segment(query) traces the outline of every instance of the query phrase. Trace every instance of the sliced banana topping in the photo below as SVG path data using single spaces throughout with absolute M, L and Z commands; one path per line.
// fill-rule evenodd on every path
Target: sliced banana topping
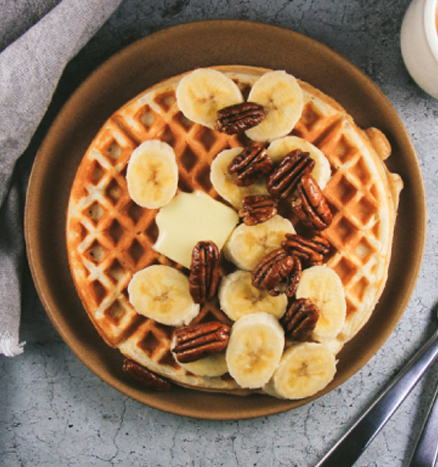
M 218 377 L 223 375 L 227 373 L 228 369 L 225 357 L 225 351 L 217 353 L 193 362 L 188 363 L 184 363 L 178 362 L 179 365 L 188 371 L 194 374 L 199 376 Z
M 156 209 L 168 204 L 175 194 L 177 190 L 178 180 L 178 168 L 173 148 L 169 145 L 159 140 L 147 140 L 135 149 L 132 154 L 127 167 L 127 186 L 129 194 L 136 203 L 143 207 L 151 209 Z
M 243 148 L 241 147 L 234 148 L 221 151 L 215 158 L 211 164 L 210 179 L 213 186 L 220 196 L 227 201 L 237 209 L 242 208 L 242 202 L 243 198 L 250 195 L 263 194 L 268 194 L 265 179 L 261 179 L 249 186 L 243 187 L 237 186 L 235 182 L 237 175 L 228 173 L 228 167 L 235 157 L 242 152 Z
M 267 151 L 268 154 L 275 163 L 279 163 L 282 159 L 285 156 L 293 150 L 300 149 L 304 152 L 308 152 L 311 158 L 315 161 L 315 165 L 311 173 L 312 176 L 318 184 L 322 191 L 331 177 L 331 169 L 329 161 L 321 150 L 305 139 L 295 136 L 286 136 L 286 137 L 275 140 L 268 146 Z
M 259 312 L 243 316 L 232 326 L 230 338 L 226 352 L 226 360 L 228 368 L 230 374 L 241 387 L 248 388 L 259 388 L 263 386 L 268 382 L 279 363 L 283 352 L 285 339 L 284 332 L 277 319 L 267 313 Z
M 129 301 L 138 313 L 165 325 L 172 326 L 179 326 L 187 324 L 199 313 L 200 306 L 193 301 L 189 291 L 189 280 L 183 273 L 172 267 L 163 265 L 152 265 L 134 274 L 128 286 Z
M 199 68 L 184 76 L 181 80 L 177 88 L 176 93 L 177 101 L 179 108 L 188 119 L 212 129 L 214 129 L 215 123 L 217 119 L 217 111 L 225 107 L 243 102 L 243 98 L 240 90 L 235 82 L 222 73 L 216 70 L 208 68 Z
M 252 286 L 251 279 L 251 273 L 247 271 L 238 270 L 222 278 L 219 290 L 219 299 L 221 308 L 231 320 L 236 321 L 244 315 L 259 312 L 265 312 L 271 314 L 279 320 L 284 314 L 287 306 L 287 298 L 285 294 L 281 294 L 277 296 L 272 296 L 265 290 L 260 290 Z
M 284 331 L 278 321 L 286 312 L 288 301 L 284 293 L 274 296 L 253 286 L 251 273 L 262 258 L 281 245 L 286 233 L 295 234 L 291 221 L 277 214 L 265 222 L 250 226 L 241 224 L 232 232 L 224 246 L 224 255 L 240 269 L 222 278 L 218 294 L 221 309 L 234 323 L 226 350 L 190 363 L 178 363 L 189 372 L 204 377 L 220 377 L 228 372 L 242 388 L 263 388 L 265 392 L 280 398 L 299 399 L 311 396 L 325 387 L 334 377 L 336 370 L 335 357 L 329 346 L 322 343 L 335 341 L 345 321 L 346 305 L 342 282 L 334 271 L 325 266 L 314 266 L 302 272 L 296 297 L 311 299 L 319 309 L 320 316 L 312 335 L 313 342 L 298 343 L 284 351 L 285 339 Z M 308 152 L 316 164 L 311 173 L 322 190 L 332 175 L 330 165 L 324 154 L 311 143 L 290 133 L 301 115 L 304 103 L 302 90 L 294 77 L 283 71 L 272 71 L 264 74 L 252 87 L 247 101 L 263 105 L 266 117 L 261 123 L 246 131 L 246 136 L 257 142 L 271 142 L 266 151 L 274 163 L 279 163 L 287 154 L 296 149 Z M 154 265 L 135 273 L 128 287 L 129 299 L 137 312 L 162 324 L 172 326 L 186 325 L 198 314 L 200 307 L 194 303 L 189 291 L 189 280 L 182 272 L 168 266 Z M 133 153 L 127 171 L 128 190 L 132 198 L 142 207 L 155 208 L 165 207 L 176 194 L 178 182 L 178 169 L 173 148 L 158 140 L 151 140 L 141 144 Z M 236 83 L 219 71 L 202 67 L 181 78 L 176 93 L 179 108 L 187 118 L 214 130 L 218 110 L 244 101 Z M 243 151 L 242 146 L 221 151 L 211 164 L 210 180 L 217 193 L 237 210 L 242 208 L 242 200 L 248 195 L 268 195 L 265 177 L 248 186 L 236 185 L 236 174 L 229 174 L 228 168 L 233 159 Z
M 266 117 L 261 123 L 245 132 L 248 137 L 255 141 L 266 142 L 270 142 L 291 132 L 301 115 L 304 105 L 303 93 L 295 77 L 281 70 L 277 70 L 268 72 L 261 76 L 251 89 L 247 100 L 262 105 L 266 113 Z
M 313 339 L 320 341 L 328 341 L 335 338 L 341 330 L 345 321 L 346 313 L 346 305 L 345 294 L 342 282 L 336 272 L 327 266 L 315 266 L 306 269 L 302 272 L 296 295 L 297 298 L 309 298 L 319 309 L 320 315 L 315 328 L 312 334 Z
M 325 345 L 318 343 L 305 342 L 289 347 L 284 353 L 278 367 L 269 383 L 264 388 L 265 392 L 276 397 L 291 399 L 301 399 L 312 396 L 326 387 L 334 378 L 336 371 L 336 360 L 334 355 Z
M 240 224 L 233 232 L 224 247 L 224 252 L 227 259 L 235 264 L 239 268 L 251 272 L 263 257 L 275 249 L 280 247 L 286 233 L 295 233 L 295 229 L 289 220 L 277 214 L 267 221 L 253 226 L 248 226 L 244 224 Z

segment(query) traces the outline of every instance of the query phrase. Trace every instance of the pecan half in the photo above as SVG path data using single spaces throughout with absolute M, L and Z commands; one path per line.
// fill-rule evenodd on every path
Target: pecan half
M 239 210 L 238 214 L 243 220 L 246 225 L 251 226 L 264 222 L 268 220 L 277 214 L 277 201 L 268 195 L 250 195 L 243 198 L 242 202 L 243 208 Z
M 244 102 L 242 103 L 233 105 L 223 108 L 217 112 L 217 119 L 215 125 L 216 130 L 229 134 L 235 134 L 243 132 L 259 124 L 265 119 L 266 115 L 263 106 L 252 102 Z
M 167 391 L 171 389 L 171 384 L 160 376 L 152 372 L 146 368 L 129 359 L 125 359 L 123 363 L 123 371 L 129 376 L 139 382 L 144 386 L 149 389 L 160 392 Z
M 323 230 L 330 226 L 333 219 L 332 213 L 326 199 L 319 186 L 312 176 L 308 174 L 302 177 L 298 190 L 299 200 L 292 203 L 292 208 L 299 218 L 313 227 L 318 230 Z
M 267 191 L 275 198 L 284 198 L 290 195 L 296 188 L 302 176 L 307 173 L 310 173 L 316 163 L 310 156 L 308 152 L 304 152 L 299 149 L 296 149 L 287 154 L 281 161 L 277 168 L 270 174 L 267 180 Z
M 201 241 L 193 248 L 189 280 L 189 291 L 195 303 L 202 303 L 213 298 L 215 296 L 219 281 L 220 276 L 219 265 L 219 250 L 215 243 L 211 241 Z
M 189 363 L 219 352 L 225 349 L 229 340 L 230 329 L 227 325 L 213 320 L 212 322 L 200 323 L 194 326 L 188 326 L 175 331 L 176 344 L 172 350 L 179 362 L 184 363 Z
M 316 235 L 310 239 L 305 238 L 299 235 L 287 233 L 286 236 L 286 240 L 281 243 L 281 246 L 289 252 L 302 260 L 307 262 L 312 266 L 322 264 L 324 257 L 330 250 L 330 245 L 329 241 L 320 235 Z
M 319 317 L 319 311 L 317 307 L 310 299 L 305 298 L 301 298 L 294 301 L 280 320 L 280 322 L 285 330 L 286 337 L 296 341 L 303 341 L 308 340 L 315 327 Z
M 295 294 L 301 274 L 301 263 L 299 259 L 290 255 L 282 248 L 278 248 L 266 255 L 256 266 L 252 273 L 252 285 L 259 289 L 266 289 L 271 296 L 276 296 L 284 292 L 289 298 Z
M 267 174 L 273 169 L 273 161 L 268 155 L 263 143 L 253 143 L 247 147 L 231 161 L 228 167 L 228 172 L 231 174 L 237 174 L 235 181 L 236 185 L 242 187 L 251 185 L 259 178 L 265 174 Z
M 294 259 L 294 266 L 292 270 L 289 275 L 287 282 L 287 287 L 285 293 L 288 298 L 293 297 L 297 291 L 299 282 L 301 277 L 302 269 L 302 264 L 299 258 L 292 256 Z

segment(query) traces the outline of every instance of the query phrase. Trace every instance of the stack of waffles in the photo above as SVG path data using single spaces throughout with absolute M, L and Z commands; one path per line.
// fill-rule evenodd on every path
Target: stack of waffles
M 155 85 L 130 101 L 110 117 L 95 137 L 80 164 L 71 189 L 66 226 L 69 263 L 73 279 L 86 312 L 102 338 L 111 346 L 117 348 L 129 359 L 177 384 L 195 389 L 246 394 L 262 389 L 243 387 L 228 373 L 218 376 L 206 376 L 193 373 L 176 360 L 171 349 L 175 326 L 160 323 L 137 312 L 130 301 L 128 286 L 134 274 L 152 265 L 167 265 L 189 275 L 188 269 L 154 249 L 159 233 L 156 218 L 159 209 L 140 207 L 129 195 L 126 177 L 127 167 L 134 149 L 147 140 L 159 140 L 173 147 L 178 168 L 178 191 L 189 193 L 199 190 L 224 204 L 230 205 L 216 190 L 211 179 L 211 164 L 221 152 L 247 144 L 247 136 L 240 134 L 229 135 L 190 120 L 181 110 L 175 93 L 183 76 L 177 76 Z M 341 280 L 345 296 L 346 314 L 341 331 L 325 345 L 335 354 L 363 327 L 370 317 L 386 283 L 399 195 L 402 185 L 401 178 L 387 170 L 384 161 L 390 154 L 391 149 L 384 135 L 374 128 L 363 131 L 338 103 L 307 83 L 298 81 L 303 97 L 303 109 L 290 134 L 308 141 L 321 150 L 330 163 L 330 178 L 323 191 L 333 216 L 330 226 L 320 233 L 331 245 L 330 253 L 325 259 L 325 266 L 335 271 Z M 215 68 L 232 80 L 246 97 L 256 81 L 269 70 L 251 67 L 229 66 Z M 232 329 L 233 321 L 224 311 L 216 296 L 201 305 L 199 312 L 189 325 L 218 320 Z M 223 276 L 234 268 L 224 260 Z M 299 232 L 300 221 L 291 214 L 292 223 Z

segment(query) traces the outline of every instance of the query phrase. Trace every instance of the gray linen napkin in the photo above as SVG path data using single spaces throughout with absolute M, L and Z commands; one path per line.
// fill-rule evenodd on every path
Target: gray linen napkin
M 3 18 L 0 33 L 2 40 L 15 40 L 9 45 L 1 43 L 3 50 L 0 54 L 0 113 L 2 121 L 0 132 L 0 355 L 13 356 L 22 353 L 24 343 L 19 343 L 20 299 L 20 279 L 24 256 L 24 244 L 22 218 L 23 204 L 21 187 L 24 182 L 17 168 L 17 161 L 24 152 L 47 109 L 64 68 L 96 32 L 123 0 L 45 0 L 41 1 L 20 0 L 0 3 L 0 18 Z

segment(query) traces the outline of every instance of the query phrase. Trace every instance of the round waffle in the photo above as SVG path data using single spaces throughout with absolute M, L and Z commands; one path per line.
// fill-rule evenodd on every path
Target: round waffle
M 130 199 L 126 185 L 126 167 L 132 151 L 142 142 L 149 139 L 159 139 L 174 147 L 179 171 L 179 189 L 188 192 L 200 190 L 220 200 L 210 181 L 210 164 L 218 153 L 224 149 L 242 145 L 238 137 L 214 131 L 186 119 L 177 106 L 175 91 L 181 75 L 158 84 L 133 99 L 111 116 L 96 136 L 83 158 L 72 186 L 67 216 L 67 248 L 71 272 L 79 295 L 90 318 L 103 339 L 131 359 L 179 384 L 204 390 L 227 391 L 242 394 L 250 392 L 240 388 L 229 375 L 208 378 L 193 375 L 178 365 L 171 354 L 170 345 L 174 329 L 139 315 L 128 301 L 127 287 L 133 273 L 152 264 L 170 265 L 185 271 L 182 267 L 156 252 L 152 247 L 158 235 L 155 217 L 158 211 L 141 208 Z M 332 177 L 324 191 L 334 215 L 333 224 L 323 233 L 334 247 L 326 264 L 338 273 L 344 286 L 347 303 L 347 318 L 342 332 L 331 345 L 336 352 L 361 329 L 369 318 L 386 282 L 399 192 L 402 186 L 401 178 L 388 172 L 383 161 L 390 153 L 390 147 L 382 133 L 375 129 L 361 130 L 339 104 L 308 84 L 300 81 L 306 103 L 301 118 L 292 133 L 307 139 L 323 151 L 332 166 Z M 249 67 L 217 67 L 237 83 L 246 97 L 253 83 L 267 70 Z M 194 322 L 217 320 L 230 324 L 229 320 L 220 310 L 217 299 L 203 305 Z

